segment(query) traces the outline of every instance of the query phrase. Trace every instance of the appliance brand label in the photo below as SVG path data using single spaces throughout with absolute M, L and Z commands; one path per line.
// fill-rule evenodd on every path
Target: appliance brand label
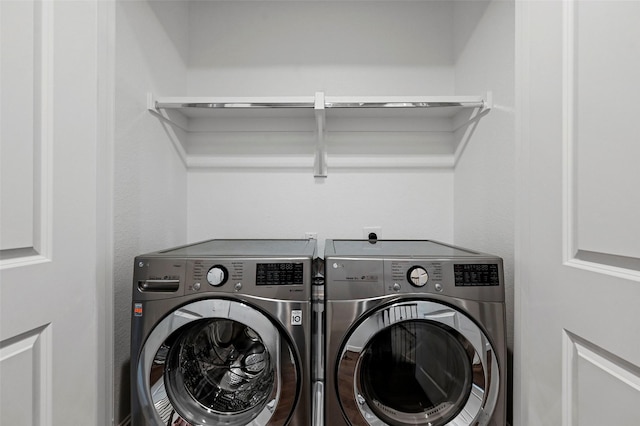
M 345 279 L 347 281 L 368 282 L 377 282 L 380 278 L 376 275 L 361 275 L 357 276 L 346 276 Z
M 133 312 L 135 317 L 142 317 L 143 315 L 143 308 L 142 303 L 135 303 Z
M 292 310 L 291 313 L 291 325 L 296 326 L 302 325 L 302 310 Z

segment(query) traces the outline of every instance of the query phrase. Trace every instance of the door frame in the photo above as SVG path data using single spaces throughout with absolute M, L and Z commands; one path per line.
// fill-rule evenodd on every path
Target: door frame
M 116 1 L 107 1 L 95 0 L 97 9 L 97 38 L 96 55 L 98 73 L 96 77 L 98 89 L 97 122 L 97 153 L 98 157 L 96 175 L 97 239 L 96 255 L 96 301 L 98 334 L 98 355 L 96 376 L 97 382 L 103 385 L 98 387 L 98 420 L 107 425 L 113 425 L 115 421 L 114 368 L 114 277 L 113 207 L 114 191 L 113 178 L 114 174 L 115 92 Z

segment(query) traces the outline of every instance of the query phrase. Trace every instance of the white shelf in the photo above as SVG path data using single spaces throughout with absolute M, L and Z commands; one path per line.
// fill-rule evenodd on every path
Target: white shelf
M 371 96 L 333 97 L 318 91 L 314 96 L 298 97 L 155 97 L 150 93 L 147 101 L 149 111 L 179 131 L 177 147 L 188 167 L 243 168 L 268 167 L 313 167 L 315 176 L 322 177 L 327 176 L 327 152 L 331 153 L 330 166 L 338 168 L 454 167 L 467 141 L 456 135 L 477 123 L 491 108 L 491 93 L 484 96 Z

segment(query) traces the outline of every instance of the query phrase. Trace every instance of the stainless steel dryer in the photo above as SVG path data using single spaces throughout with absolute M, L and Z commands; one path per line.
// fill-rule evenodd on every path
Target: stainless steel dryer
M 327 240 L 325 249 L 326 347 L 325 425 L 417 425 L 432 426 L 505 425 L 506 349 L 503 268 L 501 258 L 431 241 L 381 241 Z
M 132 374 L 132 422 L 133 426 L 152 425 L 199 425 L 308 426 L 311 421 L 311 277 L 316 245 L 314 240 L 213 240 L 140 256 L 134 262 L 131 356 Z

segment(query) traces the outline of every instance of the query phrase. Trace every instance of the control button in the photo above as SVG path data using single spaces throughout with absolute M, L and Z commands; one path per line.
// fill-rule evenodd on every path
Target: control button
M 201 286 L 201 283 L 199 282 L 197 282 L 193 284 L 193 290 L 197 291 L 200 290 Z
M 401 285 L 397 283 L 394 283 L 393 286 L 393 290 L 397 292 L 401 290 Z
M 434 286 L 434 287 L 437 292 L 441 292 L 443 291 L 443 287 L 442 284 L 438 283 L 437 282 Z
M 242 288 L 242 283 L 239 282 L 235 284 L 234 289 L 237 292 L 241 290 Z
M 220 265 L 216 265 L 211 267 L 207 273 L 207 280 L 210 285 L 215 286 L 220 286 L 226 282 L 228 278 L 228 273 L 225 267 Z
M 407 273 L 407 278 L 409 282 L 413 285 L 417 287 L 423 287 L 427 282 L 429 278 L 427 271 L 423 267 L 417 266 L 412 266 Z

